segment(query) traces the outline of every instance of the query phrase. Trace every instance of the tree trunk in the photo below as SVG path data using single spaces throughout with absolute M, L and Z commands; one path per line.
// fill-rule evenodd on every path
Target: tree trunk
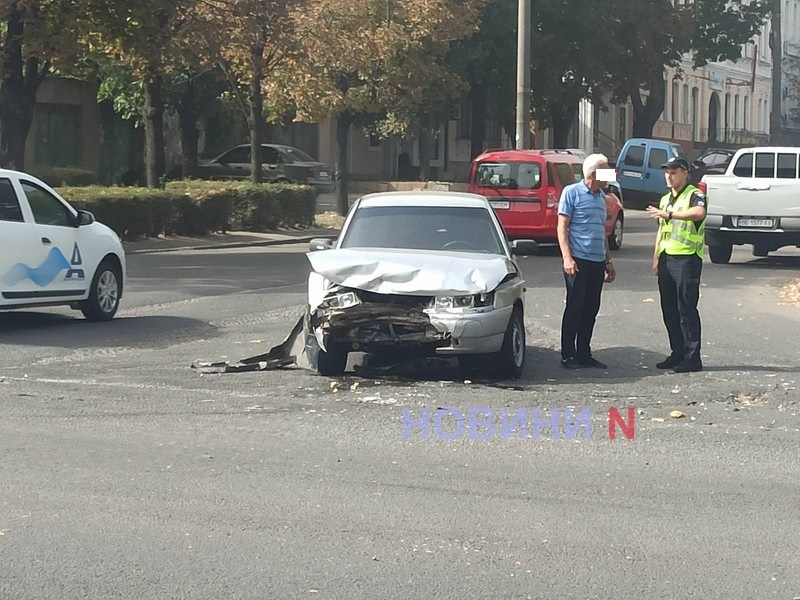
M 349 210 L 348 186 L 349 178 L 349 163 L 348 158 L 349 136 L 350 128 L 353 121 L 352 115 L 348 113 L 342 113 L 337 116 L 337 130 L 336 134 L 337 142 L 337 173 L 338 179 L 337 202 L 337 207 L 338 211 L 341 216 L 346 216 Z
M 14 4 L 7 17 L 6 26 L 7 30 L 4 39 L 0 92 L 0 166 L 6 168 L 24 170 L 25 146 L 32 122 L 36 103 L 36 92 L 50 67 L 46 62 L 41 71 L 38 59 L 34 58 L 23 59 L 21 40 L 24 32 L 24 17 L 19 9 Z
M 429 124 L 430 120 L 428 115 L 423 115 L 421 125 L 419 129 L 419 161 L 420 159 L 419 181 L 426 182 L 430 180 L 430 169 L 432 134 Z
M 181 135 L 182 157 L 182 177 L 186 178 L 195 176 L 198 160 L 199 133 L 197 125 L 198 121 L 198 108 L 194 84 L 189 80 L 177 106 Z
M 553 144 L 554 148 L 563 149 L 570 146 L 569 139 L 570 131 L 575 120 L 575 112 L 571 110 L 567 110 L 559 114 L 552 116 L 553 126 L 553 135 L 554 139 Z
M 251 182 L 256 183 L 263 182 L 261 151 L 263 111 L 263 98 L 261 88 L 264 67 L 263 63 L 264 43 L 259 43 L 251 48 L 251 61 L 252 71 L 250 83 L 248 127 L 250 131 L 251 159 Z M 262 41 L 265 34 L 262 30 Z
M 470 136 L 470 158 L 473 159 L 482 152 L 485 140 L 486 120 L 488 88 L 485 84 L 474 84 L 469 93 L 471 107 Z
M 641 138 L 652 138 L 654 126 L 660 118 L 664 108 L 665 102 L 665 81 L 660 77 L 654 77 L 649 84 L 649 88 L 650 92 L 647 104 L 643 103 L 640 93 L 638 89 L 631 91 L 630 96 L 634 112 L 632 137 Z
M 165 172 L 165 157 L 163 127 L 163 116 L 164 110 L 162 94 L 162 79 L 160 75 L 149 76 L 144 85 L 145 106 L 144 110 L 145 126 L 146 172 L 147 187 L 161 187 L 161 179 Z

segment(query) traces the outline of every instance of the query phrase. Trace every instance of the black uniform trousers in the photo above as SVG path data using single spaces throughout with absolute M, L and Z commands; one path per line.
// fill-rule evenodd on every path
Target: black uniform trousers
M 564 274 L 566 286 L 566 305 L 562 320 L 561 337 L 561 349 L 562 359 L 575 358 L 587 358 L 591 356 L 590 344 L 596 319 L 601 303 L 601 294 L 605 276 L 605 262 L 598 262 L 575 258 L 579 270 L 574 277 Z
M 658 265 L 658 284 L 663 318 L 668 334 L 672 356 L 681 358 L 684 362 L 701 363 L 701 323 L 697 307 L 699 299 L 700 280 L 702 268 L 702 259 L 697 255 L 668 255 L 662 252 L 659 256 Z

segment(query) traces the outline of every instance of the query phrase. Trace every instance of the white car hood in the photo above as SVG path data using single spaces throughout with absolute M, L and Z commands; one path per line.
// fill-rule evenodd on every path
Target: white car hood
M 436 252 L 404 250 L 362 249 L 334 249 L 307 253 L 308 258 L 314 271 L 329 282 L 346 287 L 385 294 L 434 295 L 464 295 L 493 291 L 508 274 L 516 272 L 515 264 L 505 256 L 458 252 Z

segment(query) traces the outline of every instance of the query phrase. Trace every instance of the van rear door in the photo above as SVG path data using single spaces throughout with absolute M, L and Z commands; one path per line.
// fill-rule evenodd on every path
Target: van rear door
M 646 142 L 632 142 L 625 149 L 618 162 L 618 174 L 617 179 L 620 185 L 626 193 L 630 193 L 634 197 L 643 192 L 644 184 L 646 149 Z

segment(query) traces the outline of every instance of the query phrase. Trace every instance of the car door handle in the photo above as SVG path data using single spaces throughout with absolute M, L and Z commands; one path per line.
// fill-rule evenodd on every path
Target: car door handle
M 41 240 L 42 243 L 46 245 L 48 245 L 52 244 L 51 240 L 50 239 L 46 237 L 42 237 Z
M 646 173 L 645 174 L 645 178 L 648 179 L 650 178 L 650 173 L 648 172 Z

